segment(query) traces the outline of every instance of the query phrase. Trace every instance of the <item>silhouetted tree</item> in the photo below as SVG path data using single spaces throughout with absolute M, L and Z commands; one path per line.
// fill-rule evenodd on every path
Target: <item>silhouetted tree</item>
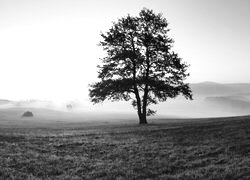
M 174 41 L 168 35 L 169 30 L 167 20 L 160 14 L 156 14 L 151 10 L 145 8 L 140 12 L 138 17 L 133 17 L 129 15 L 127 17 L 119 19 L 111 28 L 107 33 L 102 33 L 101 35 L 104 40 L 99 43 L 107 53 L 106 57 L 102 59 L 102 65 L 97 67 L 100 69 L 98 77 L 101 81 L 95 83 L 90 86 L 90 97 L 92 102 L 97 103 L 104 101 L 106 99 L 114 101 L 119 100 L 132 100 L 132 104 L 137 110 L 140 124 L 147 124 L 147 116 L 153 115 L 156 112 L 147 107 L 151 104 L 156 104 L 160 101 L 165 101 L 169 98 L 173 98 L 180 94 L 184 96 L 187 99 L 192 99 L 191 91 L 188 84 L 183 82 L 189 74 L 186 71 L 188 65 L 181 60 L 176 53 L 171 50 Z
M 73 107 L 72 104 L 67 104 L 66 107 L 68 110 L 72 110 Z

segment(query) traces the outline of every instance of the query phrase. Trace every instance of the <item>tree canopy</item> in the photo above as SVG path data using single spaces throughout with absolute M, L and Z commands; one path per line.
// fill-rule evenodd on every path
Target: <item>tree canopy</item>
M 172 49 L 174 41 L 168 35 L 169 30 L 167 21 L 161 14 L 157 14 L 150 10 L 145 8 L 140 12 L 138 17 L 134 17 L 129 15 L 120 19 L 112 25 L 108 32 L 100 34 L 103 39 L 100 44 L 106 52 L 107 56 L 100 60 L 103 62 L 98 67 L 98 77 L 100 81 L 90 85 L 90 97 L 92 102 L 97 103 L 101 102 L 107 99 L 112 101 L 121 100 L 127 101 L 131 100 L 132 104 L 137 110 L 139 118 L 139 123 L 143 124 L 147 123 L 147 116 L 153 115 L 156 111 L 149 109 L 149 105 L 165 101 L 169 98 L 174 98 L 179 95 L 183 95 L 187 99 L 192 99 L 192 94 L 188 83 L 183 82 L 189 74 L 186 72 L 188 67 L 188 66 Z

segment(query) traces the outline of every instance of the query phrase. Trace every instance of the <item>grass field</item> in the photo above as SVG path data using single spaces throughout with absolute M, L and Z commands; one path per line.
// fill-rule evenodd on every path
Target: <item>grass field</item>
M 0 127 L 0 179 L 61 179 L 153 179 L 250 179 L 250 117 L 243 117 L 207 119 L 155 120 L 148 125 L 142 126 L 131 123 L 105 123 L 101 124 L 81 123 L 66 123 L 58 125 L 48 126 L 37 126 L 33 127 L 17 126 L 13 123 L 5 127 L 3 121 Z M 138 123 L 135 119 L 134 123 Z

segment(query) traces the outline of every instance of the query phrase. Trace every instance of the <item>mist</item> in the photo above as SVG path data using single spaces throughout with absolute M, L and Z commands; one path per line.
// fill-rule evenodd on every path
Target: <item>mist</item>
M 157 110 L 157 115 L 148 118 L 152 120 L 162 118 L 194 118 L 217 117 L 225 117 L 246 115 L 250 113 L 250 84 L 222 84 L 210 82 L 191 84 L 190 86 L 193 92 L 193 100 L 191 101 L 180 96 L 174 99 L 169 99 L 165 102 L 151 106 L 152 109 Z M 74 100 L 61 102 L 40 100 L 26 100 L 20 101 L 0 100 L 0 109 L 2 118 L 19 120 L 23 112 L 28 111 L 32 111 L 34 114 L 34 119 L 38 121 L 68 121 L 72 122 L 87 121 L 101 121 L 105 122 L 114 121 L 112 122 L 134 120 L 138 118 L 136 110 L 132 107 L 130 102 L 126 102 L 122 101 L 118 102 L 112 102 L 108 101 L 98 104 L 93 104 L 87 99 L 82 100 Z

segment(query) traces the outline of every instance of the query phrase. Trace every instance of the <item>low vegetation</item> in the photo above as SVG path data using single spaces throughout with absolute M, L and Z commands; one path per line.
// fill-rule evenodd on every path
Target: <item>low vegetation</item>
M 79 179 L 171 179 L 250 179 L 250 117 L 238 117 L 236 118 L 204 119 L 172 121 L 162 120 L 143 126 L 127 124 L 128 125 L 118 125 L 112 124 L 93 126 L 75 126 L 71 125 L 70 128 L 20 128 L 0 127 L 0 179 Z

